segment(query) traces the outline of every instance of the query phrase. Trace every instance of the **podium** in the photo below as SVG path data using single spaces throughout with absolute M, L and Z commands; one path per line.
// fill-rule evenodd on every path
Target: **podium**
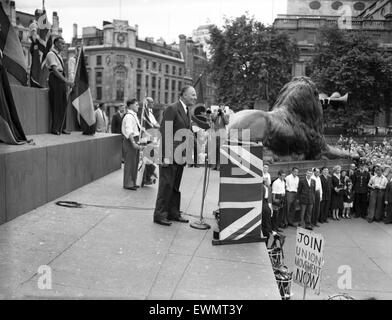
M 227 144 L 221 146 L 220 154 L 221 158 L 220 184 L 219 199 L 219 209 L 215 213 L 218 229 L 214 233 L 213 245 L 235 244 L 257 242 L 265 242 L 266 238 L 262 234 L 261 226 L 262 218 L 262 196 L 263 172 L 263 148 L 262 144 L 254 143 L 245 143 L 228 141 Z

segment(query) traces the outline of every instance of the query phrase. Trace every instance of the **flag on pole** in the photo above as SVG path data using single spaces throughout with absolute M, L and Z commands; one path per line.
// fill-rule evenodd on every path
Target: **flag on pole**
M 197 93 L 197 103 L 198 105 L 201 104 L 205 105 L 204 97 L 203 84 L 203 74 L 200 74 L 199 78 L 198 79 L 194 84 L 193 86 L 195 89 Z
M 27 86 L 28 77 L 27 74 L 27 66 L 21 43 L 12 25 L 3 8 L 0 2 L 0 49 L 3 53 L 3 64 L 9 74 L 13 76 L 21 85 Z
M 79 55 L 75 75 L 74 85 L 70 94 L 72 104 L 78 112 L 78 118 L 83 134 L 90 135 L 95 134 L 96 128 L 96 123 L 94 111 L 93 101 L 89 85 L 87 69 L 86 68 L 83 48 L 82 47 Z
M 47 19 L 47 15 L 44 9 L 41 14 L 36 21 L 33 22 L 30 26 L 31 39 L 32 43 L 30 49 L 32 60 L 30 70 L 30 85 L 33 87 L 39 87 L 37 88 L 47 87 L 47 80 L 49 75 L 49 71 L 46 65 L 46 57 L 52 46 L 51 25 Z
M 15 144 L 13 145 L 21 144 L 29 142 L 26 137 L 19 119 L 12 93 L 8 79 L 7 71 L 2 65 L 2 55 L 0 49 L 0 141 L 9 144 Z

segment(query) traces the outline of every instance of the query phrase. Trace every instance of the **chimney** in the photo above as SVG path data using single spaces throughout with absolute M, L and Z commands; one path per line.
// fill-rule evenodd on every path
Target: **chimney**
M 136 36 L 138 39 L 138 31 L 139 27 L 137 23 L 135 26 L 136 32 Z
M 59 19 L 57 14 L 58 13 L 54 11 L 53 13 L 52 20 L 53 25 L 52 26 L 52 32 L 54 35 L 58 35 L 59 29 Z
M 12 25 L 16 25 L 16 16 L 15 1 L 11 1 L 10 4 L 10 14 L 9 18 L 11 22 Z
M 73 38 L 76 39 L 78 35 L 78 26 L 75 22 L 73 25 Z

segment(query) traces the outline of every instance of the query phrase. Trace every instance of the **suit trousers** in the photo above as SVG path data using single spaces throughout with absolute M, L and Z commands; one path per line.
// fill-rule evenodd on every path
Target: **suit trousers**
M 272 231 L 272 224 L 271 215 L 271 211 L 269 207 L 267 199 L 264 199 L 262 206 L 262 232 L 264 237 L 268 237 Z
M 366 211 L 368 207 L 367 198 L 367 193 L 355 193 L 354 198 L 354 208 L 355 214 L 358 218 L 359 217 L 365 218 L 367 214 Z
M 311 223 L 314 225 L 315 225 L 318 223 L 320 215 L 320 191 L 316 191 L 315 196 L 315 202 L 313 208 Z
M 369 205 L 368 213 L 367 218 L 369 220 L 373 220 L 379 221 L 383 220 L 384 216 L 384 200 L 385 190 L 381 190 L 375 189 L 377 190 L 371 190 L 370 194 Z
M 328 214 L 330 206 L 330 200 L 322 200 L 320 204 L 320 214 L 319 221 L 322 222 L 326 222 L 328 219 Z
M 159 219 L 167 218 L 174 219 L 180 217 L 180 209 L 181 193 L 179 189 L 181 183 L 184 167 L 183 165 L 179 165 L 175 163 L 167 166 L 160 166 L 159 173 L 159 184 L 157 197 L 154 214 L 154 219 L 161 220 Z
M 391 203 L 390 201 L 386 207 L 386 217 L 384 221 L 384 222 L 390 224 L 388 223 L 392 223 L 392 201 Z
M 128 188 L 135 187 L 136 185 L 136 181 L 138 169 L 139 159 L 139 150 L 135 149 L 132 144 L 129 140 L 124 138 L 123 140 L 124 160 L 124 167 L 123 186 L 124 188 Z
M 296 207 L 297 193 L 295 192 L 287 192 L 286 195 L 286 219 L 285 223 L 288 224 L 294 224 Z
M 302 204 L 301 202 L 301 220 L 300 222 L 302 226 L 311 226 L 311 221 L 313 208 L 313 204 Z
M 65 83 L 59 79 L 51 72 L 49 76 L 49 98 L 51 113 L 52 124 L 51 125 L 51 132 L 55 133 L 59 132 L 60 133 L 65 129 L 66 125 L 67 101 L 67 88 Z

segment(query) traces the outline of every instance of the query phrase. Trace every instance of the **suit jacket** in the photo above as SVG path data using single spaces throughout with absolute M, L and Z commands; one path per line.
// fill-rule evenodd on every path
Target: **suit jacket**
M 161 137 L 161 154 L 163 159 L 167 158 L 173 163 L 172 161 L 180 165 L 185 165 L 186 163 L 185 155 L 187 159 L 191 159 L 192 155 L 193 145 L 193 135 L 191 128 L 191 124 L 190 111 L 187 115 L 180 101 L 167 107 L 164 111 L 160 129 Z M 185 159 L 178 159 L 175 156 L 175 151 L 177 147 L 183 143 L 187 139 L 192 143 L 188 146 L 189 152 L 183 151 L 182 154 Z M 174 136 L 175 138 L 176 133 L 181 135 L 182 139 L 179 141 L 175 141 Z M 166 137 L 166 133 L 170 135 L 169 137 Z M 172 133 L 170 128 L 172 125 Z M 179 130 L 183 130 L 180 133 Z
M 116 134 L 120 134 L 122 133 L 121 128 L 122 130 L 122 121 L 123 117 L 117 112 L 113 115 L 111 123 L 111 132 Z
M 329 175 L 326 179 L 323 174 L 320 176 L 322 187 L 322 201 L 324 201 L 331 200 L 332 188 L 332 179 Z
M 96 128 L 96 132 L 104 132 L 104 133 L 108 132 L 108 119 L 105 113 L 106 112 L 103 112 L 99 109 L 95 110 Z M 102 112 L 103 114 L 103 116 L 102 117 Z
M 312 178 L 310 181 L 311 181 L 310 187 L 305 177 L 299 181 L 298 189 L 298 193 L 297 193 L 300 204 L 314 204 L 315 200 L 315 186 L 316 188 L 315 182 Z
M 387 184 L 385 194 L 385 201 L 389 202 L 387 203 L 392 203 L 392 181 L 391 181 Z
M 352 177 L 353 189 L 357 194 L 366 194 L 368 191 L 368 185 L 370 178 L 370 173 L 365 171 L 361 173 L 359 170 L 357 170 Z

